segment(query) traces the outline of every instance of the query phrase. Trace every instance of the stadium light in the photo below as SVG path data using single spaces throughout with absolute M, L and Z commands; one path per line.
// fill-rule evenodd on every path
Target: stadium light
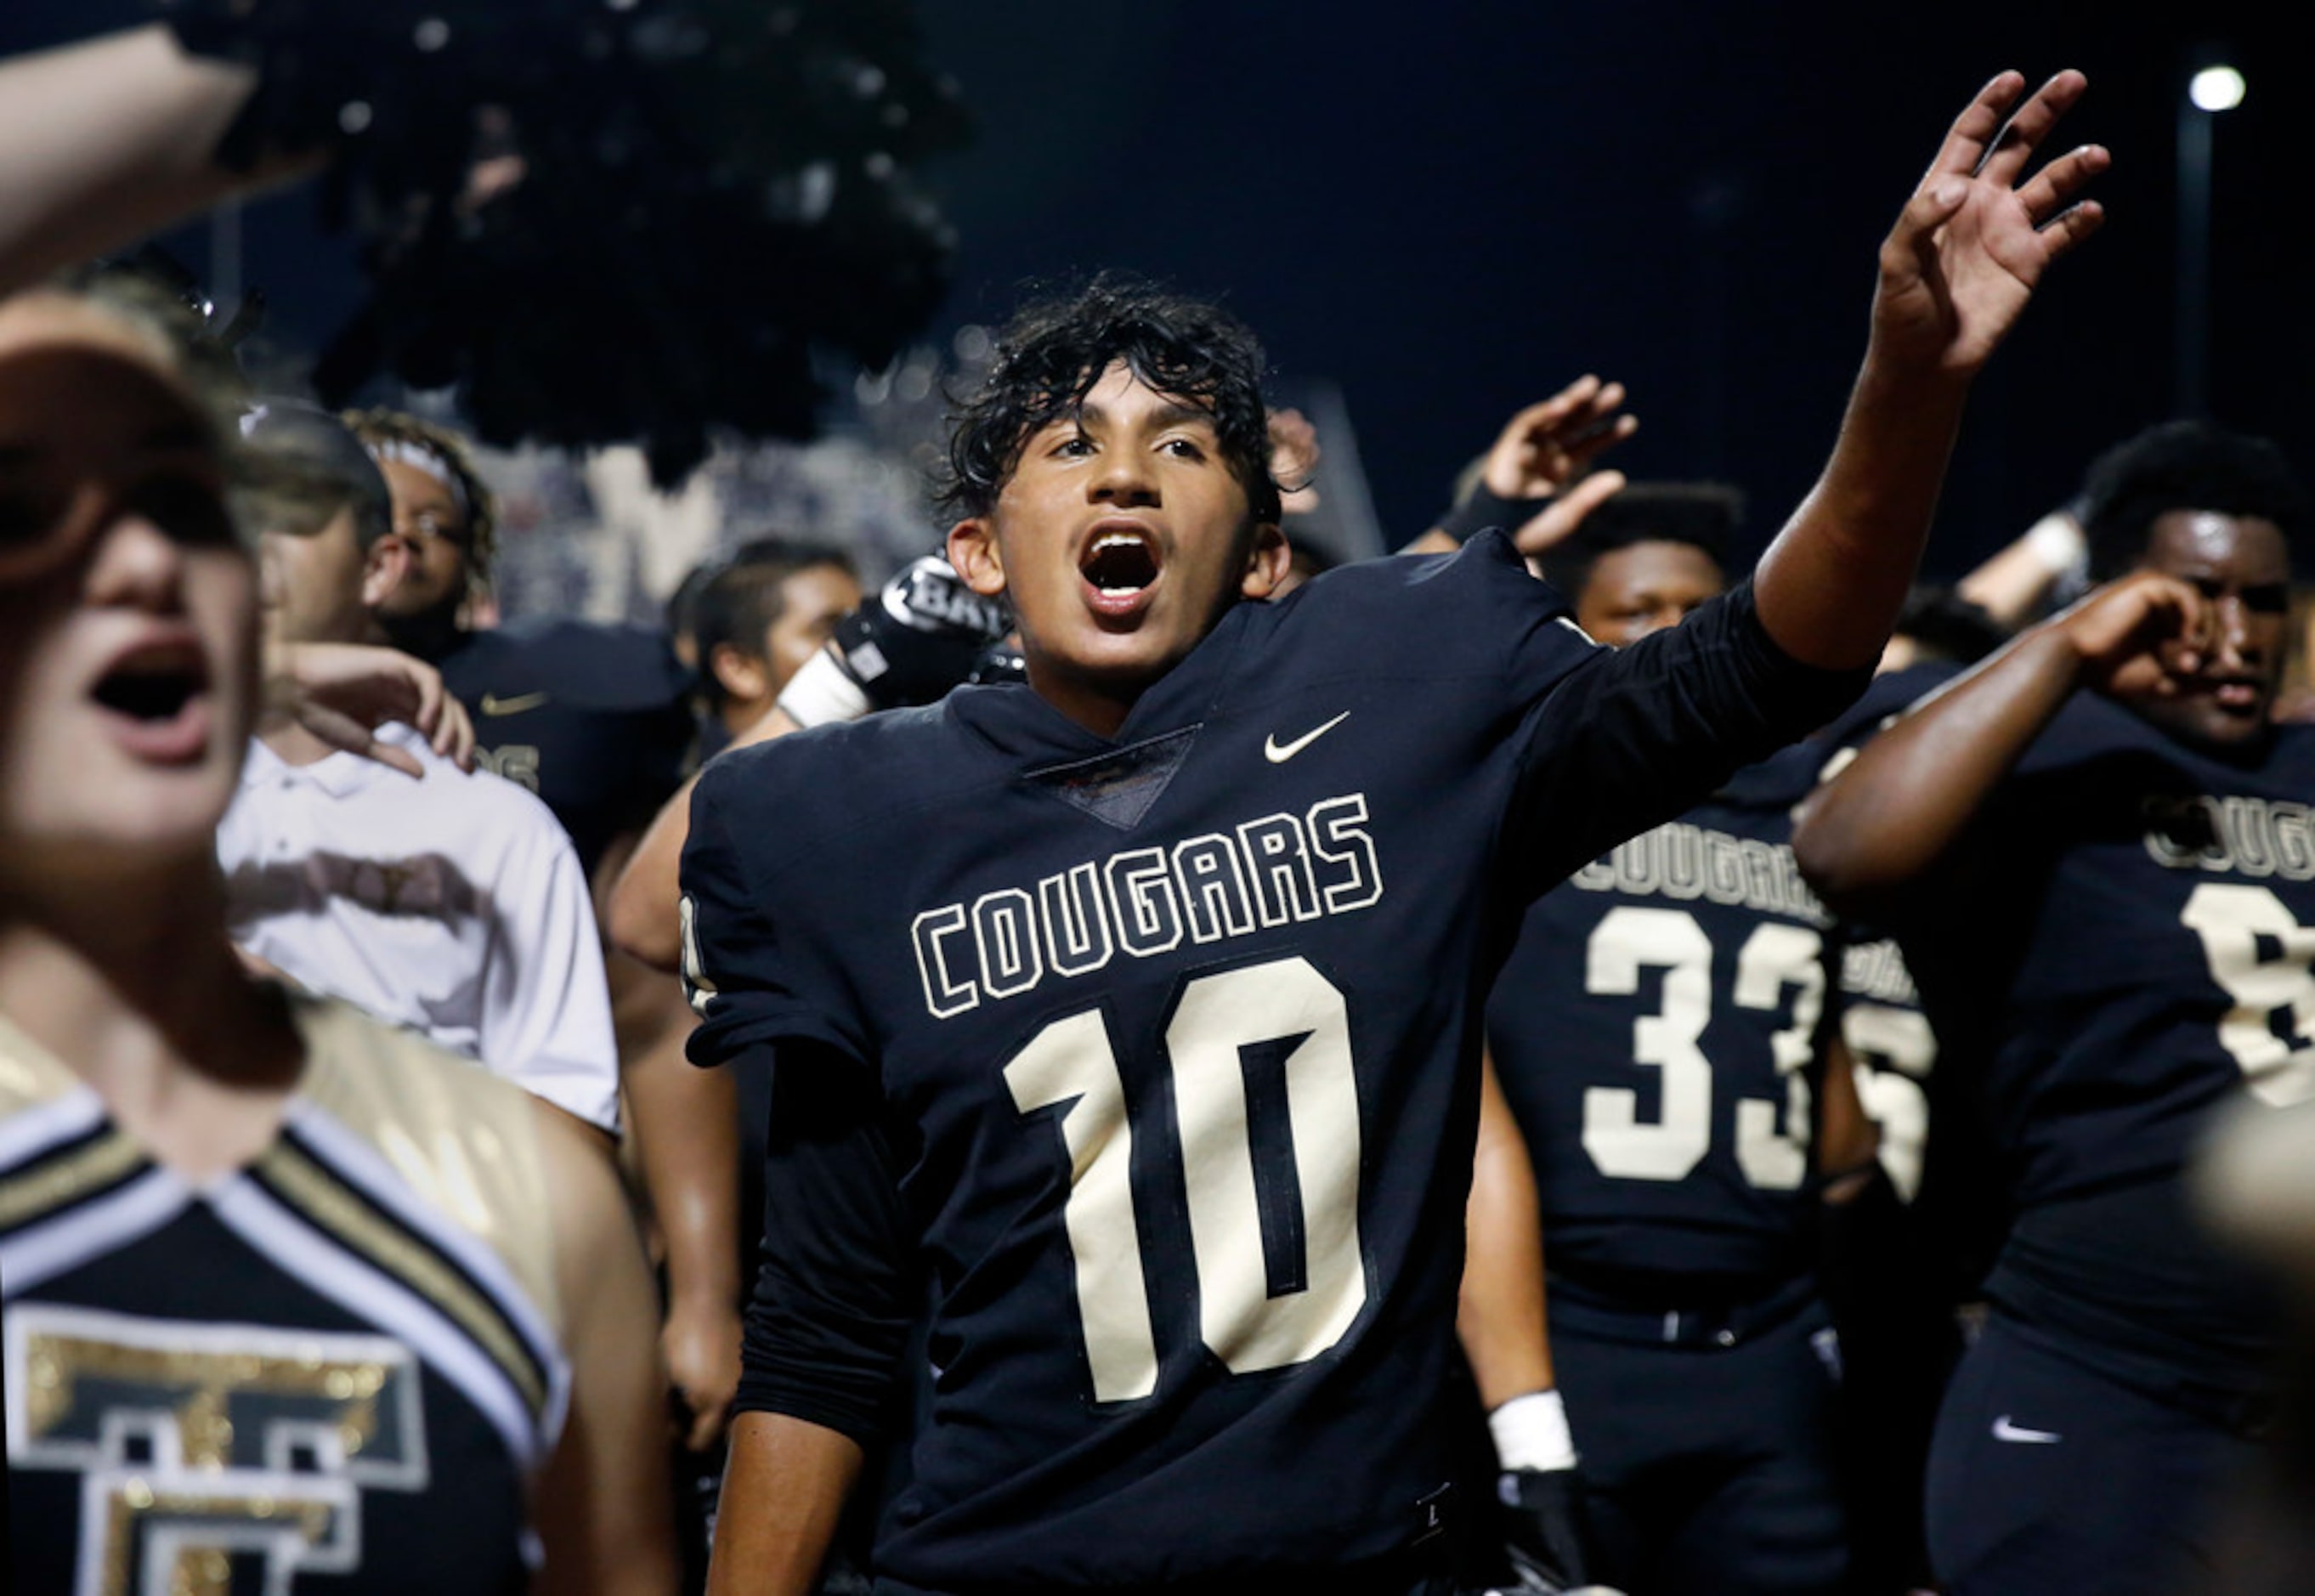
M 2248 87 L 2243 75 L 2231 66 L 2221 64 L 2208 66 L 2195 73 L 2189 84 L 2189 96 L 2194 105 L 2204 112 L 2217 113 L 2233 109 L 2241 103 Z

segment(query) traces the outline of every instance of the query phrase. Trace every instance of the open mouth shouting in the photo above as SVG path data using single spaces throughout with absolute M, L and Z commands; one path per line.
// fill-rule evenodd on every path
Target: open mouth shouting
M 1163 561 L 1155 536 L 1139 522 L 1114 519 L 1096 526 L 1080 554 L 1079 569 L 1092 607 L 1102 616 L 1121 618 L 1135 615 L 1144 607 L 1162 571 Z
M 197 637 L 173 634 L 149 638 L 118 653 L 91 690 L 90 696 L 102 713 L 108 732 L 116 743 L 136 758 L 158 764 L 183 764 L 200 761 L 208 750 L 210 730 L 210 669 Z

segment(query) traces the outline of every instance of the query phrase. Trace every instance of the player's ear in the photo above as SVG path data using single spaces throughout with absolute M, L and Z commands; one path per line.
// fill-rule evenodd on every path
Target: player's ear
M 990 516 L 975 516 L 960 520 L 948 534 L 947 553 L 951 564 L 971 590 L 989 598 L 1001 596 L 1007 588 L 1000 548 Z
M 413 554 L 409 543 L 398 534 L 387 533 L 373 541 L 364 557 L 361 599 L 364 608 L 375 610 L 396 590 L 409 572 Z
M 1241 582 L 1242 596 L 1253 599 L 1268 598 L 1288 573 L 1292 555 L 1280 527 L 1265 522 L 1255 525 Z
M 728 696 L 736 700 L 750 701 L 766 696 L 768 685 L 764 666 L 732 644 L 726 643 L 714 645 L 708 661 L 708 669 Z

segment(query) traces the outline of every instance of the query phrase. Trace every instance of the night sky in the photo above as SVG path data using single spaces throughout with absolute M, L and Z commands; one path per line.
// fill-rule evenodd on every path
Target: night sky
M 2171 412 L 2176 112 L 2194 52 L 2212 44 L 2247 72 L 2249 97 L 2215 127 L 2211 406 L 2222 421 L 2275 437 L 2305 468 L 2315 464 L 2315 331 L 2281 236 L 2299 183 L 2287 157 L 2315 149 L 2308 90 L 2284 84 L 2285 8 L 2212 0 L 2124 30 L 2113 5 L 1876 6 L 1640 3 L 1602 7 L 1450 0 L 1417 4 L 1248 5 L 1237 0 L 941 0 L 923 6 L 929 56 L 961 79 L 980 129 L 974 147 L 929 173 L 963 237 L 945 326 L 1002 317 L 1025 278 L 1122 265 L 1226 299 L 1263 334 L 1280 373 L 1329 377 L 1344 390 L 1382 519 L 1403 536 L 1426 526 L 1455 472 L 1520 404 L 1589 369 L 1627 381 L 1643 431 L 1615 460 L 1635 476 L 1720 476 L 1751 492 L 1752 539 L 1764 542 L 1820 465 L 1862 346 L 1876 244 L 1958 107 L 1998 68 L 2087 70 L 2092 89 L 2063 135 L 2111 146 L 2107 230 L 2062 266 L 1978 391 L 1940 516 L 1931 569 L 1956 574 L 2066 495 L 2098 448 Z M 358 290 L 343 246 L 314 236 L 309 199 L 293 195 L 255 208 L 246 234 L 247 275 L 270 289 L 280 335 L 318 343 Z M 102 0 L 4 0 L 0 49 L 71 38 L 135 7 Z

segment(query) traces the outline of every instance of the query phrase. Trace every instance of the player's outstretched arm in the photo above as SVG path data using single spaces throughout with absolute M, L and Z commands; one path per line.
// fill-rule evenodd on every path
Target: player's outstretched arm
M 73 262 L 119 247 L 240 192 L 295 174 L 318 162 L 286 162 L 243 173 L 221 169 L 209 157 L 257 84 L 253 71 L 186 55 L 164 27 L 155 25 L 0 63 L 0 295 Z
M 2063 70 L 2029 96 L 2018 73 L 1997 75 L 1962 112 L 1881 249 L 1868 349 L 1832 457 L 1820 480 L 1761 560 L 1755 581 L 1761 620 L 1785 652 L 1813 666 L 1848 669 L 1871 664 L 1883 649 L 1919 560 L 1971 381 L 2014 325 L 2051 264 L 2097 228 L 2103 212 L 2081 192 L 2110 159 L 2102 146 L 2082 146 L 2027 173 L 2037 151 L 2087 86 L 2081 73 Z
M 1993 789 L 2076 688 L 2087 686 L 2124 699 L 2172 696 L 2207 644 L 2213 611 L 2192 586 L 2152 572 L 2140 572 L 2098 590 L 2068 610 L 2025 634 L 1915 708 L 1866 746 L 1857 759 L 1806 802 L 1794 837 L 1796 856 L 1806 879 L 1838 909 L 1881 907 L 1947 855 Z
M 535 1590 L 541 1596 L 669 1596 L 679 1585 L 666 1473 L 664 1381 L 656 1351 L 656 1295 L 615 1172 L 578 1122 L 542 1101 L 534 1109 L 554 1225 L 557 1275 L 573 1379 L 563 1441 L 537 1484 L 536 1517 L 546 1559 Z

